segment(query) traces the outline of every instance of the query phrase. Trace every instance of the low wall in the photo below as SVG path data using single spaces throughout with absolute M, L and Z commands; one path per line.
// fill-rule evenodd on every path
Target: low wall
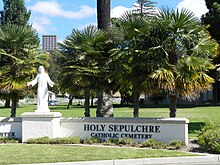
M 61 137 L 74 136 L 78 136 L 82 139 L 93 137 L 98 137 L 104 140 L 111 138 L 129 138 L 133 139 L 138 142 L 142 142 L 149 139 L 154 139 L 163 142 L 168 142 L 174 140 L 179 140 L 183 141 L 188 145 L 188 123 L 189 123 L 188 119 L 182 118 L 183 119 L 177 118 L 170 118 L 166 119 L 154 118 L 156 119 L 148 118 L 150 119 L 142 118 L 61 118 Z
M 15 118 L 4 117 L 0 117 L 0 136 L 6 137 L 13 138 L 21 139 L 22 137 L 22 119 L 21 117 Z
M 22 140 L 22 142 L 26 142 L 30 138 L 36 138 L 46 136 L 51 137 L 49 138 L 62 137 L 77 136 L 82 139 L 94 137 L 98 137 L 104 140 L 113 138 L 117 139 L 124 138 L 129 138 L 133 139 L 138 142 L 142 142 L 149 139 L 154 139 L 163 142 L 168 142 L 174 140 L 180 140 L 188 144 L 188 126 L 189 120 L 185 118 L 169 118 L 165 119 L 157 118 L 64 118 L 61 113 L 56 112 L 51 113 L 46 113 L 42 114 L 38 113 L 24 113 L 18 118 L 0 118 L 0 136 L 10 137 L 14 137 Z

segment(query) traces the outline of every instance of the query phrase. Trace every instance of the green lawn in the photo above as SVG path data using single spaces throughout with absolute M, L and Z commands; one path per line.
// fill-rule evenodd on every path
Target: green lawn
M 165 150 L 158 150 L 126 148 L 118 148 L 83 146 L 46 145 L 18 144 L 0 144 L 0 164 L 11 164 L 34 163 L 59 162 L 86 161 L 99 160 L 127 159 L 144 158 L 163 157 L 186 156 L 190 156 L 190 154 L 182 152 Z M 209 106 L 205 107 L 178 108 L 177 113 L 177 117 L 185 117 L 190 120 L 189 131 L 189 137 L 196 137 L 196 132 L 200 127 L 202 125 L 211 121 L 215 122 L 220 124 L 220 107 L 216 106 Z M 64 117 L 84 117 L 84 108 L 81 106 L 72 105 L 68 111 L 65 104 L 57 106 L 50 106 L 51 112 L 61 112 Z M 140 117 L 148 118 L 152 117 L 154 118 L 156 117 L 167 118 L 169 113 L 168 108 L 152 107 L 144 108 L 140 108 Z M 132 117 L 133 113 L 133 107 L 116 107 L 114 109 L 115 117 Z M 17 116 L 20 116 L 24 112 L 34 112 L 36 105 L 21 105 L 17 110 Z M 0 107 L 0 117 L 6 117 L 10 116 L 10 109 Z M 95 117 L 96 108 L 91 108 L 91 117 Z
M 105 160 L 128 159 L 143 158 L 166 157 L 188 156 L 192 156 L 192 154 L 182 152 L 166 150 L 155 150 L 136 148 L 113 148 L 105 147 L 83 146 L 73 146 L 51 145 L 45 145 L 15 144 L 7 144 L 5 145 L 0 145 L 0 164 L 26 164 L 30 163 L 63 162 L 84 161 Z
M 199 107 L 193 107 L 177 108 L 177 117 L 182 118 L 182 117 L 187 118 L 190 120 L 189 129 L 189 136 L 192 137 L 196 137 L 196 130 L 199 130 L 201 126 L 202 126 L 206 123 L 211 122 L 215 122 L 220 124 L 220 106 L 201 106 Z M 140 115 L 138 116 L 145 118 L 168 118 L 169 116 L 169 111 L 167 107 L 154 107 L 150 107 L 140 108 Z M 51 112 L 61 112 L 64 117 L 83 117 L 84 115 L 84 110 L 83 106 L 71 106 L 69 110 L 66 109 L 66 104 L 62 104 L 57 106 L 50 106 Z M 121 107 L 115 106 L 114 111 L 115 117 L 133 117 L 133 108 L 131 107 Z M 17 116 L 19 116 L 24 112 L 34 112 L 36 105 L 21 105 L 17 110 Z M 10 109 L 8 108 L 0 108 L 0 116 L 2 117 L 6 117 L 10 116 Z M 95 117 L 95 114 L 96 108 L 91 108 L 91 117 Z

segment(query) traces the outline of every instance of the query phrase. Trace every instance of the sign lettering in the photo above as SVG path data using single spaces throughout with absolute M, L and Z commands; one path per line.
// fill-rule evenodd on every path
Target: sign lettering
M 157 126 L 151 125 L 139 125 L 119 124 L 115 125 L 111 124 L 110 125 L 100 124 L 84 124 L 84 131 L 89 132 L 91 132 L 90 136 L 93 137 L 97 137 L 103 139 L 109 138 L 113 139 L 122 138 L 143 139 L 150 139 L 152 138 L 154 133 L 160 133 L 160 126 L 156 125 Z

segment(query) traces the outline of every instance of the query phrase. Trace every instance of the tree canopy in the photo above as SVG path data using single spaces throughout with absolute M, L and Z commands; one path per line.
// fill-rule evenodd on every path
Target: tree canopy
M 26 26 L 20 26 L 13 24 L 7 24 L 0 27 L 0 51 L 1 49 L 0 56 L 0 87 L 1 91 L 7 94 L 10 99 L 12 99 L 12 103 L 11 116 L 12 117 L 16 116 L 16 109 L 17 101 L 24 96 L 27 82 L 29 81 L 32 75 L 36 73 L 36 68 L 39 64 L 43 64 L 47 66 L 48 56 L 47 54 L 41 53 L 39 51 L 39 40 L 36 31 L 29 26 L 25 25 Z
M 0 21 L 1 25 L 8 24 L 6 23 L 21 25 L 25 25 L 27 24 L 29 19 L 31 15 L 31 11 L 27 11 L 26 6 L 25 8 L 24 0 L 3 0 L 4 9 L 3 10 L 0 14 L 1 14 Z

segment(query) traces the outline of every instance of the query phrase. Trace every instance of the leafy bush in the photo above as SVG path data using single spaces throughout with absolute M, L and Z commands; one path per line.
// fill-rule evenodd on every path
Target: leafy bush
M 220 153 L 220 128 L 217 124 L 211 123 L 210 123 L 206 125 L 198 132 L 198 143 L 204 150 L 205 151 L 212 153 Z
M 175 140 L 170 142 L 169 142 L 167 146 L 166 145 L 166 149 L 174 150 L 179 149 L 184 146 L 185 146 L 185 143 L 183 141 Z
M 128 138 L 122 138 L 120 139 L 107 139 L 104 143 L 103 141 L 103 145 L 122 145 L 137 146 L 138 144 L 138 143 L 132 139 Z
M 87 138 L 82 142 L 85 144 L 94 144 L 101 143 L 102 142 L 100 138 L 96 137 L 91 137 L 93 138 Z
M 28 139 L 27 143 L 32 144 L 79 144 L 80 142 L 80 138 L 78 137 L 73 137 L 57 138 L 42 137 L 40 138 L 36 138 Z
M 154 139 L 150 139 L 148 140 L 147 140 L 142 143 L 141 142 L 141 147 L 147 147 L 155 149 L 162 149 L 166 148 L 166 144 L 162 142 L 159 142 Z
M 120 140 L 119 138 L 118 144 L 121 145 L 125 145 L 136 146 L 137 144 L 137 142 L 132 139 L 128 138 L 121 138 Z
M 119 143 L 119 139 L 108 139 L 102 143 L 104 144 L 102 145 L 118 145 Z
M 179 149 L 184 146 L 185 146 L 185 143 L 181 141 L 175 140 L 168 143 L 165 143 L 157 141 L 153 139 L 148 139 L 150 140 L 144 141 L 145 142 L 141 143 L 141 147 L 148 147 L 154 149 L 165 149 L 174 150 Z
M 6 137 L 0 137 L 0 143 L 18 143 L 21 142 L 17 139 L 14 139 Z

